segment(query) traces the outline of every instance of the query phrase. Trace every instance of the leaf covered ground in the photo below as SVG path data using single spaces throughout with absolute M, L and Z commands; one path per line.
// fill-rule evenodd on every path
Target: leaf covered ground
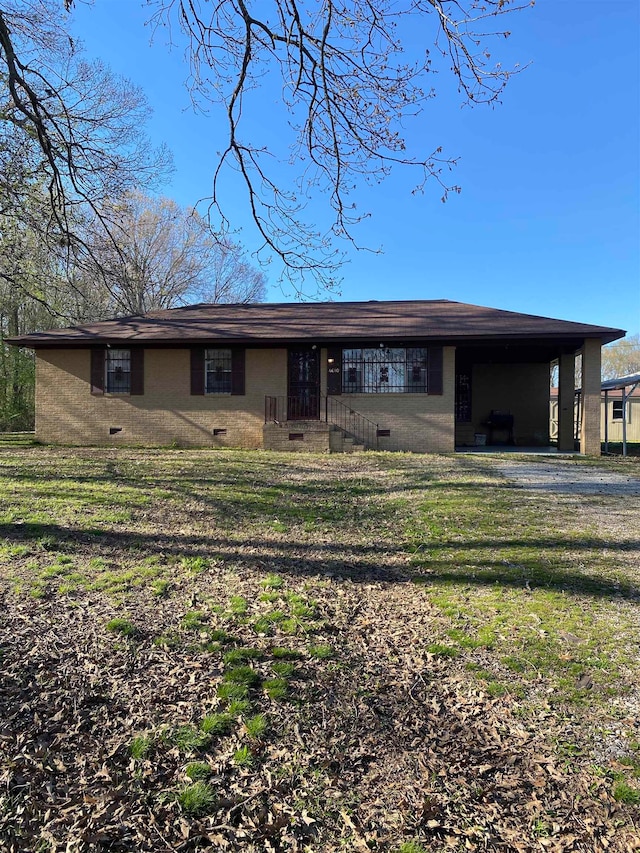
M 503 478 L 492 457 L 444 457 L 391 454 L 316 456 L 233 452 L 9 448 L 0 451 L 0 848 L 4 851 L 393 851 L 630 851 L 640 849 L 640 692 L 638 688 L 640 500 L 637 496 L 528 491 Z M 604 480 L 612 470 L 639 477 L 637 463 L 585 463 Z

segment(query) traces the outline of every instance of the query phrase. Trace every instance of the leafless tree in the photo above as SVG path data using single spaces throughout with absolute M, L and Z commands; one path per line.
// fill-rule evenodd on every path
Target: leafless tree
M 189 84 L 195 106 L 206 110 L 213 101 L 222 105 L 228 120 L 228 135 L 219 158 L 209 213 L 216 230 L 227 224 L 222 198 L 223 174 L 228 166 L 238 171 L 266 254 L 279 255 L 294 285 L 310 272 L 322 288 L 333 286 L 341 258 L 333 238 L 353 239 L 353 227 L 361 217 L 352 199 L 361 179 L 379 183 L 396 164 L 415 168 L 417 191 L 431 178 L 440 184 L 443 198 L 458 187 L 450 186 L 445 172 L 452 164 L 438 145 L 414 152 L 407 150 L 403 127 L 434 95 L 435 70 L 450 69 L 464 104 L 496 102 L 511 73 L 492 61 L 488 46 L 509 34 L 500 23 L 506 14 L 533 4 L 528 0 L 323 0 L 310 3 L 294 0 L 147 0 L 154 24 L 184 31 L 188 42 Z M 103 156 L 113 126 L 122 125 L 116 139 L 130 145 L 119 174 L 127 175 L 141 153 L 125 117 L 117 111 L 117 102 L 136 102 L 136 92 L 129 86 L 118 101 L 92 97 L 86 82 L 102 72 L 76 64 L 76 75 L 69 77 L 44 61 L 50 46 L 73 61 L 74 44 L 65 46 L 65 12 L 75 0 L 0 0 L 0 58 L 13 120 L 39 146 L 46 170 L 52 207 L 62 222 L 71 196 L 91 201 L 105 180 L 110 158 Z M 284 114 L 277 119 L 296 171 L 292 186 L 278 183 L 270 166 L 274 152 L 260 140 L 246 136 L 245 113 L 251 109 L 250 94 L 270 74 L 280 81 Z M 314 228 L 304 217 L 305 202 L 316 191 L 329 201 L 333 223 L 326 228 Z M 87 121 L 88 103 L 100 120 Z M 105 126 L 99 132 L 100 145 L 93 144 L 95 128 Z
M 165 149 L 153 149 L 142 132 L 149 110 L 142 92 L 128 81 L 112 74 L 101 62 L 87 62 L 65 30 L 67 0 L 0 0 L 0 162 L 4 168 L 1 181 L 0 229 L 8 221 L 22 220 L 38 231 L 42 241 L 54 251 L 64 248 L 71 259 L 78 240 L 77 222 L 89 210 L 99 217 L 102 203 L 134 186 L 150 186 L 170 168 L 170 159 Z
M 606 380 L 640 373 L 640 335 L 635 334 L 613 343 L 603 348 L 602 353 L 602 378 Z
M 200 300 L 212 302 L 241 302 L 258 301 L 265 296 L 265 275 L 245 260 L 239 247 L 225 239 L 220 239 L 211 233 L 208 223 L 195 211 L 181 208 L 175 201 L 167 198 L 154 198 L 133 190 L 119 201 L 110 203 L 102 214 L 110 223 L 109 234 L 102 228 L 99 220 L 91 219 L 85 224 L 86 234 L 83 240 L 89 251 L 78 277 L 77 288 L 89 296 L 85 312 L 93 317 L 117 314 L 138 314 Z M 95 281 L 94 265 L 99 268 L 104 286 L 93 290 L 81 281 Z

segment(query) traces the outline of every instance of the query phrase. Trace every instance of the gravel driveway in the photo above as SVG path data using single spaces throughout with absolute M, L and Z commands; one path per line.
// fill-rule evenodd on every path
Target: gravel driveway
M 640 465 L 636 476 L 606 470 L 600 467 L 584 465 L 571 459 L 556 458 L 552 460 L 531 461 L 523 459 L 492 459 L 493 466 L 500 474 L 513 483 L 529 490 L 574 495 L 582 495 L 640 496 Z

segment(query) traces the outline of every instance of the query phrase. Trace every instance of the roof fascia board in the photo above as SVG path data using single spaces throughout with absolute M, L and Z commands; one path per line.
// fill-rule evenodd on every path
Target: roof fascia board
M 392 335 L 381 333 L 376 336 L 325 337 L 321 335 L 311 335 L 297 338 L 199 335 L 191 337 L 153 338 L 99 335 L 83 337 L 71 337 L 53 336 L 45 339 L 36 335 L 5 338 L 6 342 L 16 346 L 35 349 L 72 348 L 85 348 L 95 346 L 141 346 L 149 348 L 178 347 L 186 348 L 196 345 L 237 345 L 257 347 L 272 346 L 284 347 L 317 344 L 335 346 L 348 346 L 385 343 L 403 344 L 420 342 L 448 346 L 483 345 L 490 346 L 498 344 L 508 346 L 522 343 L 544 345 L 552 344 L 572 350 L 579 349 L 587 338 L 593 337 L 601 339 L 604 345 L 618 338 L 600 334 L 587 335 L 583 333 L 569 334 L 565 332 L 544 334 L 534 333 L 513 334 L 487 333 L 455 336 L 447 335 Z

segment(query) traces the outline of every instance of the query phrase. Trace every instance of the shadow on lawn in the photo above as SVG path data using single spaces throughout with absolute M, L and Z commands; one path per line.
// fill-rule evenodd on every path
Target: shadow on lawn
M 356 583 L 384 582 L 401 583 L 412 581 L 422 585 L 501 586 L 532 592 L 539 589 L 603 598 L 620 598 L 640 604 L 640 588 L 628 581 L 602 575 L 576 572 L 571 561 L 562 566 L 563 551 L 603 551 L 602 540 L 566 538 L 429 542 L 412 553 L 406 544 L 382 546 L 377 544 L 349 545 L 260 538 L 252 538 L 241 541 L 206 535 L 183 536 L 112 531 L 79 531 L 56 524 L 0 524 L 0 536 L 15 543 L 31 542 L 52 552 L 81 553 L 90 547 L 93 557 L 102 554 L 113 558 L 112 548 L 119 549 L 129 561 L 138 553 L 142 556 L 219 558 L 230 564 L 240 564 L 256 572 L 318 577 L 324 575 L 343 578 Z M 607 550 L 625 551 L 640 547 L 640 542 L 606 543 Z M 556 552 L 557 565 L 549 565 L 541 555 L 546 551 Z M 451 556 L 452 550 L 466 554 L 461 560 L 460 553 Z

